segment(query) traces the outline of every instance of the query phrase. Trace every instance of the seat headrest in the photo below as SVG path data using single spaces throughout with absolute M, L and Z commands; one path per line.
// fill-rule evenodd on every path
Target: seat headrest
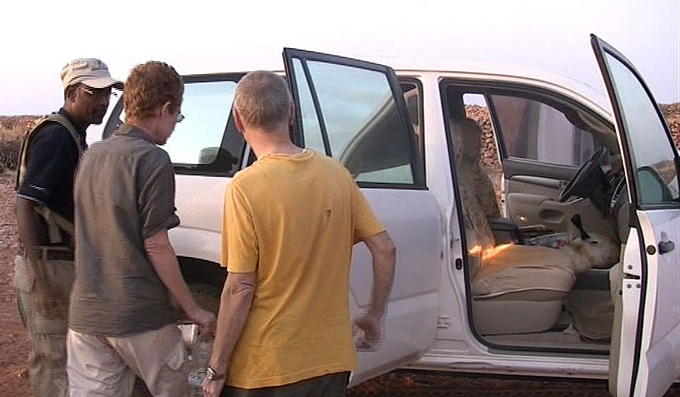
M 479 159 L 481 156 L 481 150 L 483 135 L 482 131 L 478 124 L 474 120 L 467 118 L 461 119 L 451 119 L 450 122 L 452 133 L 454 152 L 457 156 L 465 157 L 469 159 Z

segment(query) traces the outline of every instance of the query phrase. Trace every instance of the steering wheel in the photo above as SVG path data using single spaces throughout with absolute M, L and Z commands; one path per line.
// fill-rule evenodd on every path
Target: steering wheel
M 564 187 L 561 191 L 558 198 L 559 202 L 564 202 L 570 197 L 575 195 L 581 197 L 588 197 L 600 183 L 604 175 L 600 165 L 607 152 L 606 147 L 602 147 L 596 151 L 591 156 L 577 171 Z

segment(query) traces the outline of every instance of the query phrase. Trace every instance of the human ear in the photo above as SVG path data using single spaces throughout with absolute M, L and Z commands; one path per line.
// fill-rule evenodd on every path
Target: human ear
M 79 90 L 78 90 L 76 85 L 68 86 L 65 90 L 64 97 L 66 101 L 71 102 L 75 102 Z
M 172 102 L 168 101 L 161 106 L 160 111 L 160 115 L 162 116 L 165 114 L 170 114 L 172 113 L 171 108 L 171 103 Z
M 245 129 L 241 118 L 236 108 L 233 108 L 232 115 L 233 113 L 234 120 L 236 127 L 239 132 L 244 133 Z

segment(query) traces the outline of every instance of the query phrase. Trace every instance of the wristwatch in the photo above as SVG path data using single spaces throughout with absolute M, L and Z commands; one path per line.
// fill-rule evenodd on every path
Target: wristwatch
M 206 374 L 206 378 L 209 380 L 217 380 L 225 378 L 226 375 L 228 371 L 223 372 L 225 373 L 220 374 L 215 371 L 209 364 L 207 367 Z

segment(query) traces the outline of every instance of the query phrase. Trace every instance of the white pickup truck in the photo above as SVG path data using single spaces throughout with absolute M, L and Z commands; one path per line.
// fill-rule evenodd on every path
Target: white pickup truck
M 620 53 L 593 35 L 592 44 L 610 97 L 608 102 L 583 85 L 561 76 L 515 68 L 459 68 L 449 65 L 406 66 L 395 71 L 389 66 L 300 50 L 284 49 L 285 74 L 292 88 L 298 120 L 291 134 L 297 144 L 337 158 L 348 167 L 396 243 L 398 254 L 396 274 L 386 322 L 386 338 L 377 353 L 359 353 L 359 369 L 353 374 L 352 385 L 403 365 L 432 370 L 608 379 L 613 396 L 661 396 L 680 375 L 680 246 L 680 202 L 678 188 L 680 158 L 654 98 L 637 71 Z M 187 281 L 216 305 L 226 274 L 219 266 L 223 192 L 235 173 L 254 161 L 254 156 L 232 122 L 231 111 L 234 88 L 244 72 L 186 75 L 183 114 L 187 115 L 165 147 L 175 166 L 177 186 L 176 206 L 182 223 L 170 233 Z M 361 244 L 355 247 L 352 264 L 350 302 L 354 314 L 369 302 L 372 269 L 367 249 Z M 499 166 L 489 174 L 480 165 L 480 148 L 494 147 Z M 123 116 L 122 101 L 118 101 L 104 129 L 105 138 L 113 132 Z

